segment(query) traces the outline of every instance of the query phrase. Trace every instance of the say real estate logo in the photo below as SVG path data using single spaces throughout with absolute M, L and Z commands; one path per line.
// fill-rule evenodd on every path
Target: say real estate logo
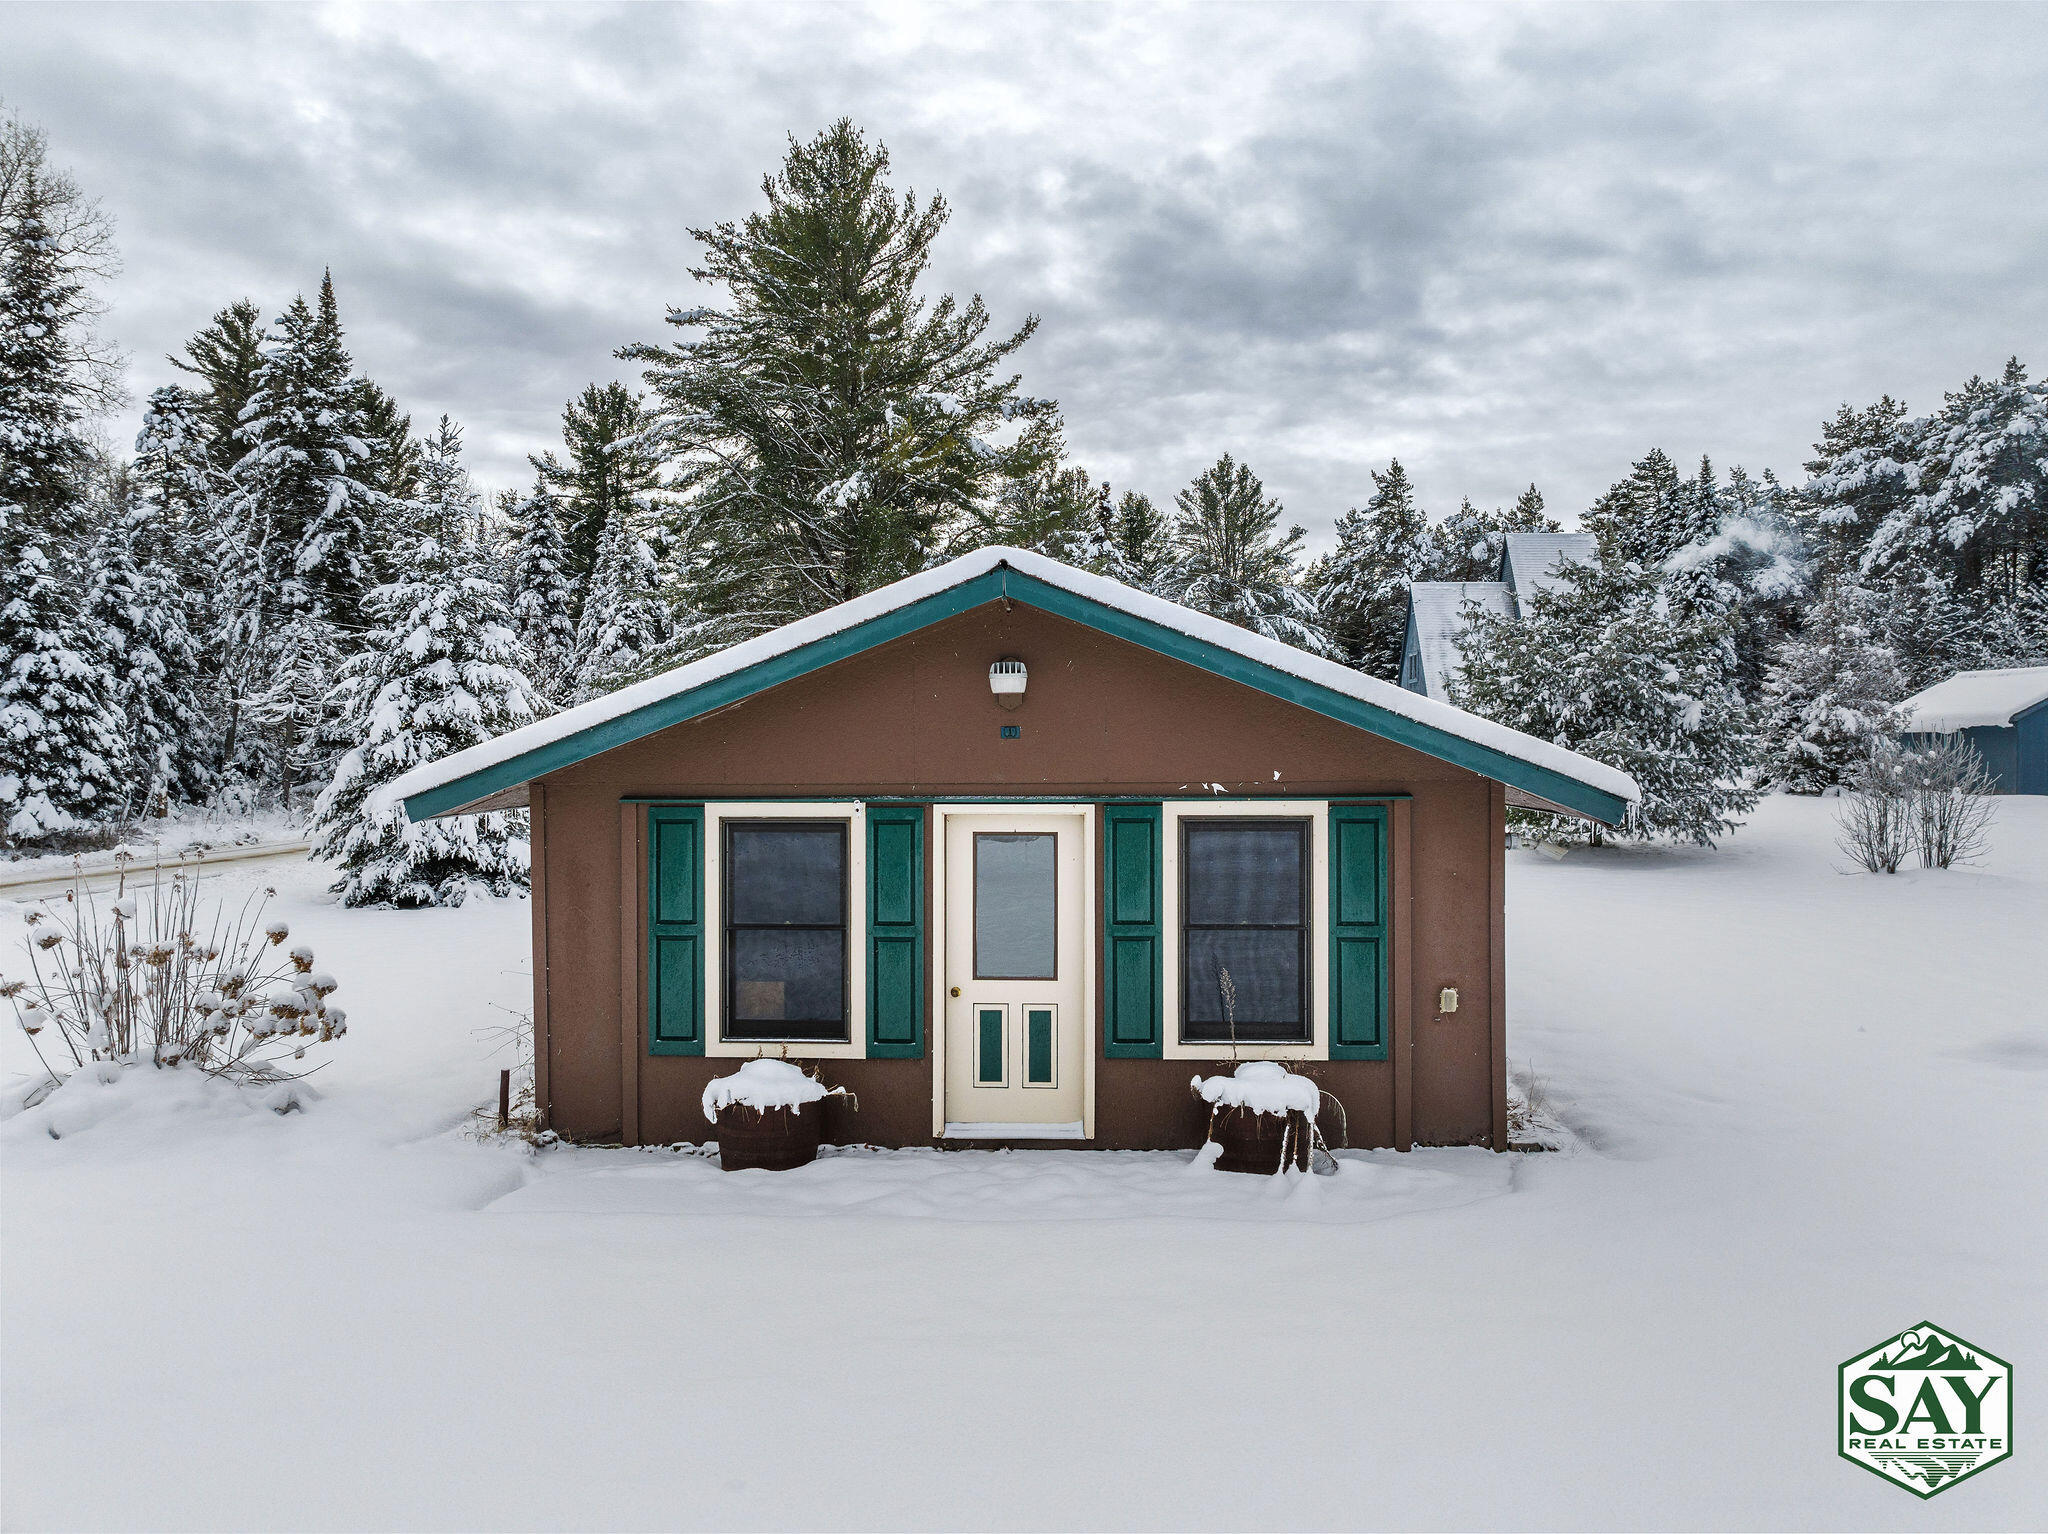
M 1926 1499 L 2011 1455 L 2012 1367 L 2001 1358 L 1924 1322 L 1843 1363 L 1839 1375 L 1839 1450 L 1842 1456 Z

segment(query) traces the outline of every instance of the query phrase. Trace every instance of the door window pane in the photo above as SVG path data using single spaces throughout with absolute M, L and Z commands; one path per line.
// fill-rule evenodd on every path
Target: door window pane
M 1195 1042 L 1308 1042 L 1312 1035 L 1309 1007 L 1309 822 L 1297 820 L 1226 820 L 1190 817 L 1181 823 L 1181 1019 L 1183 1039 Z
M 977 833 L 975 837 L 975 972 L 978 979 L 1056 979 L 1057 939 L 1057 835 L 1052 833 Z

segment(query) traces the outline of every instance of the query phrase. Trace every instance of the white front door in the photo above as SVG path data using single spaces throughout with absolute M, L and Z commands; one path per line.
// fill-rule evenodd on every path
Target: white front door
M 1084 869 L 1085 819 L 1076 813 L 956 814 L 945 816 L 946 1027 L 946 1134 L 1030 1139 L 1033 1128 L 1051 1137 L 1078 1138 L 1082 1132 L 1086 1073 Z

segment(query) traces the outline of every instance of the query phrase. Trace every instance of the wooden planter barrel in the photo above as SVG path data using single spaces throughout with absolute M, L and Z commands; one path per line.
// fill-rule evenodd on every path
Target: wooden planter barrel
M 718 1111 L 717 1122 L 721 1167 L 728 1172 L 746 1169 L 788 1170 L 814 1162 L 820 1145 L 823 1111 L 822 1100 L 795 1107 L 771 1107 L 760 1111 L 742 1104 L 729 1104 Z
M 1271 1176 L 1282 1169 L 1283 1144 L 1290 1163 L 1301 1171 L 1309 1171 L 1311 1134 L 1306 1114 L 1295 1110 L 1285 1115 L 1260 1113 L 1238 1106 L 1217 1111 L 1212 1118 L 1210 1136 L 1223 1147 L 1214 1167 L 1218 1170 Z

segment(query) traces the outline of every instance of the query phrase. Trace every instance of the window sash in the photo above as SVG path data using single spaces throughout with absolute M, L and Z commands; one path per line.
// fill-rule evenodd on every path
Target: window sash
M 849 1043 L 852 1038 L 850 939 L 847 917 L 851 895 L 851 865 L 848 821 L 841 819 L 769 819 L 723 819 L 720 851 L 721 997 L 720 1039 L 738 1043 Z M 800 830 L 835 831 L 839 853 L 839 922 L 735 922 L 733 919 L 734 832 Z M 735 934 L 757 932 L 830 932 L 838 934 L 839 1018 L 742 1019 L 737 999 L 740 977 L 736 960 Z
M 1313 1043 L 1313 948 L 1314 913 L 1312 904 L 1313 822 L 1307 818 L 1271 816 L 1226 819 L 1206 816 L 1182 818 L 1179 823 L 1178 890 L 1179 1039 L 1182 1044 L 1206 1045 L 1231 1042 L 1231 1025 L 1224 1021 L 1195 1021 L 1190 1014 L 1195 989 L 1189 971 L 1191 948 L 1188 934 L 1203 932 L 1275 932 L 1296 934 L 1296 981 L 1298 1015 L 1296 1019 L 1239 1018 L 1236 1022 L 1238 1043 L 1253 1045 Z M 1189 854 L 1189 835 L 1234 830 L 1269 831 L 1283 825 L 1297 830 L 1300 920 L 1289 922 L 1191 922 L 1189 884 L 1194 861 Z

